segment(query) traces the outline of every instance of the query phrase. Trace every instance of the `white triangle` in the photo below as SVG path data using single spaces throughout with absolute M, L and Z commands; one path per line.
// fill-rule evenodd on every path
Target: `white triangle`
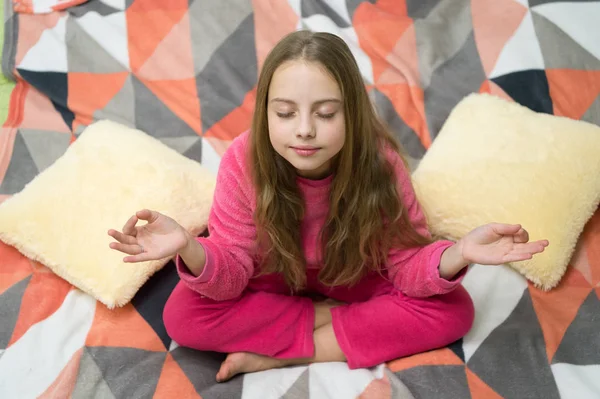
M 313 31 L 326 32 L 337 35 L 343 39 L 349 47 L 358 64 L 361 73 L 366 82 L 372 84 L 374 80 L 373 75 L 373 69 L 371 61 L 369 57 L 362 49 L 359 44 L 358 36 L 353 27 L 345 28 L 340 28 L 329 18 L 320 14 L 316 14 L 302 20 L 307 29 Z
M 125 12 L 119 12 L 106 16 L 102 16 L 96 12 L 89 12 L 76 20 L 83 30 L 85 31 L 118 62 L 125 67 L 126 71 L 130 69 L 129 60 L 128 41 L 126 20 L 126 16 Z
M 244 375 L 243 384 L 242 399 L 269 398 L 278 398 L 285 394 L 298 379 L 306 369 L 306 366 L 300 366 L 296 367 L 290 367 L 274 369 L 260 372 L 250 373 Z M 267 392 L 270 396 L 264 396 Z
M 533 19 L 529 10 L 522 21 L 520 25 L 513 35 L 507 42 L 501 52 L 494 68 L 489 78 L 493 78 L 515 72 L 533 69 L 543 70 L 545 67 L 543 57 L 534 27 Z
M 126 0 L 102 0 L 103 3 L 109 6 L 118 10 L 125 10 L 126 8 Z
M 349 14 L 346 2 L 346 0 L 327 0 L 329 1 L 324 2 L 342 18 L 348 23 L 351 24 L 351 19 Z
M 220 166 L 221 157 L 215 150 L 208 140 L 203 137 L 202 140 L 202 145 L 201 164 L 216 176 Z
M 561 398 L 590 398 L 588 399 L 597 398 L 600 393 L 600 365 L 577 365 L 562 363 L 551 365 L 551 369 L 559 391 Z
M 172 352 L 173 351 L 181 345 L 177 344 L 174 340 L 172 340 L 169 347 L 169 352 Z
M 527 285 L 525 278 L 508 266 L 491 266 L 473 265 L 469 270 L 463 281 L 463 285 L 472 297 L 475 309 L 475 319 L 473 327 L 463 339 L 463 347 L 465 358 L 467 362 L 492 331 L 508 318 L 520 300 Z
M 37 42 L 26 54 L 17 68 L 32 71 L 41 71 L 60 72 L 67 73 L 68 67 L 66 41 L 66 21 L 68 14 L 59 19 L 57 23 L 53 28 L 45 30 Z
M 538 14 L 545 17 L 556 25 L 570 36 L 595 57 L 600 60 L 600 31 L 598 26 L 600 22 L 600 2 L 557 2 L 555 3 L 549 3 L 533 7 L 532 10 Z
M 349 370 L 347 363 L 337 362 L 328 362 L 326 363 L 315 363 L 310 366 L 310 373 L 309 382 L 310 394 L 306 397 L 315 398 L 355 398 L 360 396 L 374 379 L 382 377 L 383 370 L 379 367 L 369 369 L 363 368 Z

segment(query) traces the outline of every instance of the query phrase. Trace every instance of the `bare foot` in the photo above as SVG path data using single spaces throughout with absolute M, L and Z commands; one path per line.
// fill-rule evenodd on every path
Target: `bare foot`
M 216 376 L 217 382 L 224 382 L 241 373 L 246 373 L 262 371 L 286 366 L 285 361 L 247 352 L 238 352 L 229 354 L 221 366 Z

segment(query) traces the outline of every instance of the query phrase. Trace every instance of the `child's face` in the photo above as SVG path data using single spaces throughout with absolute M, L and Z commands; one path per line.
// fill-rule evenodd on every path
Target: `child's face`
M 268 101 L 268 124 L 271 143 L 276 151 L 296 168 L 297 173 L 301 176 L 313 179 L 317 179 L 327 176 L 331 171 L 332 159 L 343 147 L 345 140 L 345 120 L 341 92 L 335 80 L 318 64 L 301 61 L 293 61 L 282 64 L 275 72 L 269 88 Z

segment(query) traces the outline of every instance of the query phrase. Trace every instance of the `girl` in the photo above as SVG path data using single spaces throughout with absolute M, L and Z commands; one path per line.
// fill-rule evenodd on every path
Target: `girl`
M 122 232 L 108 231 L 115 240 L 110 247 L 128 254 L 124 262 L 137 262 L 174 256 L 181 279 L 164 308 L 164 320 L 167 331 L 178 344 L 200 350 L 229 353 L 218 372 L 216 381 L 225 381 L 237 374 L 312 362 L 346 361 L 350 368 L 370 367 L 393 359 L 448 345 L 468 333 L 475 315 L 470 297 L 460 284 L 469 263 L 497 264 L 528 259 L 546 248 L 548 241 L 528 242 L 528 233 L 518 225 L 490 224 L 475 229 L 457 243 L 432 240 L 411 184 L 409 172 L 396 142 L 375 113 L 352 54 L 342 39 L 330 34 L 301 31 L 290 34 L 278 43 L 266 59 L 259 77 L 255 109 L 251 130 L 235 139 L 222 158 L 209 223 L 209 238 L 192 238 L 175 220 L 151 210 L 140 210 L 126 222 Z M 148 224 L 135 226 L 140 218 Z

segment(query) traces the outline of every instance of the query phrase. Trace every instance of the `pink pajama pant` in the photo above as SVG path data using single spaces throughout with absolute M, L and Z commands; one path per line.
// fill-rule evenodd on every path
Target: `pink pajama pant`
M 318 283 L 316 270 L 307 270 L 307 291 L 326 296 L 348 304 L 332 309 L 332 323 L 335 335 L 350 368 L 370 367 L 398 358 L 445 346 L 464 336 L 472 326 L 474 311 L 470 296 L 462 286 L 447 294 L 424 298 L 414 298 L 403 295 L 388 281 L 376 274 L 370 275 L 351 288 L 341 287 L 330 288 Z M 165 307 L 163 316 L 167 333 L 180 345 L 200 350 L 229 353 L 242 351 L 255 353 L 277 358 L 311 358 L 314 354 L 313 332 L 315 316 L 314 304 L 307 296 L 289 296 L 289 290 L 279 275 L 269 275 L 251 279 L 249 286 L 239 298 L 225 301 L 215 301 L 202 296 L 181 282 L 176 286 Z

